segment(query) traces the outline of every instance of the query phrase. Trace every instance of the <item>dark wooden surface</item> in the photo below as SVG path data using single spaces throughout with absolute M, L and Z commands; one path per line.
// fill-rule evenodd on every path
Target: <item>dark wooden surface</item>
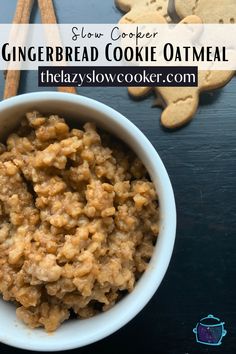
M 169 173 L 175 193 L 178 213 L 178 226 L 176 243 L 172 260 L 164 281 L 151 301 L 137 317 L 122 329 L 108 338 L 90 346 L 72 351 L 74 353 L 88 354 L 93 353 L 116 353 L 131 354 L 136 353 L 159 354 L 194 354 L 211 353 L 234 354 L 236 350 L 236 288 L 235 284 L 236 272 L 236 105 L 236 79 L 234 79 L 224 89 L 203 95 L 197 116 L 189 125 L 182 129 L 172 133 L 164 131 L 159 124 L 160 112 L 159 108 L 151 108 L 153 100 L 152 96 L 141 102 L 134 102 L 128 96 L 125 88 L 89 88 L 79 89 L 82 95 L 94 98 L 111 106 L 121 112 L 141 129 L 158 151 Z M 58 17 L 61 23 L 114 23 L 120 18 L 120 13 L 115 7 L 112 0 L 55 0 Z M 220 347 L 209 347 L 196 343 L 192 330 L 199 319 L 211 313 L 222 319 L 228 332 Z M 36 71 L 23 74 L 20 93 L 38 91 Z M 1 1 L 0 23 L 11 21 L 16 1 Z M 0 344 L 0 353 L 9 353 L 13 349 Z M 38 12 L 35 8 L 32 22 L 39 22 Z M 0 81 L 0 95 L 3 91 L 3 77 Z M 22 354 L 22 350 L 13 350 L 17 354 Z

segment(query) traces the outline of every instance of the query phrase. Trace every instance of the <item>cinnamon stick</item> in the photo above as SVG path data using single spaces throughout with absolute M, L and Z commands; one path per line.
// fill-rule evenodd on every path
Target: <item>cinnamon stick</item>
M 64 92 L 69 93 L 76 94 L 77 92 L 75 87 L 59 86 L 61 87 L 57 87 L 57 90 L 60 92 Z
M 57 24 L 57 20 L 55 12 L 54 5 L 52 0 L 38 0 L 39 8 L 40 10 L 41 20 L 43 24 Z
M 33 6 L 34 0 L 18 0 L 15 15 L 13 21 L 14 24 L 28 24 L 30 20 L 31 12 Z
M 38 0 L 39 8 L 40 9 L 41 21 L 44 24 L 57 24 L 57 20 L 53 2 L 53 0 Z M 62 86 L 57 88 L 59 92 L 64 92 L 76 94 L 77 92 L 75 87 L 66 87 Z
M 13 24 L 28 24 L 30 20 L 31 11 L 33 6 L 34 0 L 18 0 L 17 3 L 15 14 L 13 20 Z M 4 90 L 4 94 L 3 98 L 6 99 L 14 96 L 17 95 L 19 87 L 20 79 L 20 71 L 18 70 L 9 70 L 5 73 L 6 75 L 5 86 Z

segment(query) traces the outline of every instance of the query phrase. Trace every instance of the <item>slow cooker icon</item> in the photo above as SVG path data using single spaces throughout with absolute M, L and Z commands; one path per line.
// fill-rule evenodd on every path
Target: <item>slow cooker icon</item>
M 206 317 L 202 318 L 193 330 L 196 336 L 196 341 L 199 343 L 207 345 L 217 346 L 221 345 L 222 338 L 226 335 L 227 331 L 223 328 L 225 323 L 223 322 L 218 318 L 210 314 Z

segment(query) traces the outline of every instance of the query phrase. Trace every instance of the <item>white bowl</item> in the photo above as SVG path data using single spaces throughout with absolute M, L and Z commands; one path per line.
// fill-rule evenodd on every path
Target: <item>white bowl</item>
M 128 144 L 144 163 L 154 183 L 159 197 L 161 214 L 161 229 L 153 255 L 148 268 L 139 281 L 133 291 L 108 311 L 86 320 L 71 320 L 66 322 L 54 333 L 49 335 L 42 329 L 31 330 L 16 318 L 15 305 L 0 300 L 0 341 L 4 343 L 15 347 L 37 351 L 58 351 L 81 347 L 99 340 L 113 333 L 126 324 L 140 312 L 157 290 L 166 272 L 173 250 L 176 228 L 176 210 L 173 192 L 167 172 L 161 160 L 156 151 L 148 140 L 138 128 L 122 115 L 109 107 L 94 100 L 80 96 L 65 93 L 51 92 L 41 92 L 21 95 L 7 100 L 0 103 L 0 138 L 13 130 L 17 125 L 26 112 L 36 109 L 43 113 L 55 113 L 74 121 L 93 121 L 99 126 L 114 134 Z

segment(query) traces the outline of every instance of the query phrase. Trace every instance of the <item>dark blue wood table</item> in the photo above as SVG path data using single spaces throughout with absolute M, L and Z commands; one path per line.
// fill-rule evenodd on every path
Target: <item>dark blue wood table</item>
M 108 338 L 90 346 L 72 351 L 80 354 L 97 353 L 110 354 L 114 353 L 131 354 L 135 353 L 156 354 L 192 354 L 213 353 L 232 354 L 236 353 L 236 288 L 235 284 L 236 274 L 236 79 L 234 79 L 224 89 L 203 95 L 197 116 L 187 127 L 174 132 L 167 132 L 162 129 L 159 122 L 161 111 L 157 108 L 152 108 L 153 96 L 139 102 L 129 99 L 126 88 L 80 88 L 80 94 L 96 99 L 117 109 L 141 129 L 158 151 L 169 173 L 175 193 L 178 213 L 178 226 L 176 243 L 172 260 L 164 281 L 151 301 L 137 317 L 122 329 Z M 112 0 L 55 0 L 58 17 L 61 23 L 116 23 L 120 17 L 120 13 L 115 7 Z M 225 322 L 225 327 L 228 332 L 220 347 L 212 347 L 196 343 L 193 329 L 198 321 L 209 314 L 213 314 Z M 39 91 L 37 84 L 37 72 L 25 72 L 22 78 L 20 93 Z M 11 22 L 15 7 L 16 0 L 1 1 L 0 23 Z M 19 354 L 24 352 L 0 344 L 0 353 L 12 352 Z M 34 9 L 32 21 L 39 22 L 38 10 Z M 2 76 L 0 83 L 0 93 L 2 97 L 4 81 Z

